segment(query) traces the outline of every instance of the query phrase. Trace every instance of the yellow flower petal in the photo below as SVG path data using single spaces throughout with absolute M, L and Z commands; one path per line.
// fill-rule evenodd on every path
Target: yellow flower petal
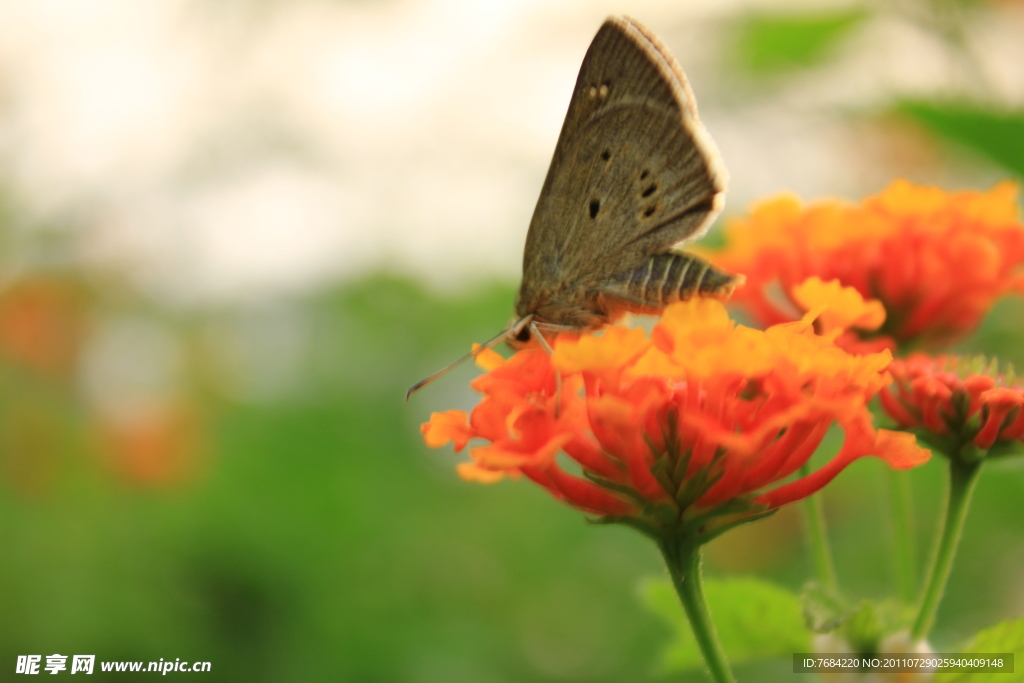
M 552 363 L 557 370 L 564 373 L 574 373 L 587 370 L 594 371 L 619 367 L 638 357 L 649 347 L 650 343 L 643 329 L 612 326 L 599 335 L 584 335 L 575 340 L 560 340 L 556 345 L 552 359 Z
M 885 321 L 886 312 L 880 301 L 874 299 L 866 300 L 854 287 L 845 287 L 837 280 L 825 282 L 815 275 L 793 288 L 792 293 L 795 302 L 807 311 L 823 306 L 823 310 L 816 316 L 820 323 L 824 333 L 852 328 L 867 330 L 874 330 L 880 327 Z
M 486 349 L 478 351 L 482 345 L 475 343 L 472 346 L 472 350 L 475 355 L 474 362 L 482 369 L 489 371 L 502 367 L 506 363 L 506 359 L 498 353 L 492 349 Z

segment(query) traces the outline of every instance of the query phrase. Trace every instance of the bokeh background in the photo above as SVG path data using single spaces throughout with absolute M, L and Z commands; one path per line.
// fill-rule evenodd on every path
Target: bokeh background
M 470 485 L 454 476 L 455 455 L 421 446 L 418 427 L 431 411 L 474 404 L 465 367 L 403 404 L 406 386 L 499 331 L 510 317 L 526 230 L 585 49 L 606 14 L 627 12 L 648 24 L 672 49 L 687 73 L 732 177 L 725 220 L 778 191 L 859 199 L 899 177 L 961 189 L 1024 175 L 1024 3 L 1007 0 L 910 0 L 867 2 L 444 0 L 6 0 L 0 4 L 0 680 L 11 680 L 17 654 L 95 654 L 101 660 L 208 660 L 216 681 L 518 682 L 660 680 L 656 664 L 671 630 L 640 604 L 637 585 L 662 573 L 654 547 L 627 529 L 593 527 L 528 484 Z M 1024 614 L 1024 467 L 1011 461 L 985 469 L 934 639 L 947 649 L 982 626 Z M 881 465 L 868 459 L 841 475 L 824 495 L 843 584 L 853 596 L 878 597 L 895 592 Z M 796 511 L 784 511 L 768 521 L 732 532 L 710 546 L 706 572 L 719 576 L 762 575 L 796 591 L 811 573 Z M 996 353 L 1024 366 L 1024 305 L 1002 301 L 963 349 Z M 923 563 L 944 481 L 941 462 L 912 472 L 918 556 Z M 787 680 L 789 663 L 779 661 L 741 666 L 743 680 Z

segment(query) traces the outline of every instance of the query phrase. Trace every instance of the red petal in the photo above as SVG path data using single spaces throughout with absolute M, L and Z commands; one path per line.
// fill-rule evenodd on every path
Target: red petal
M 615 496 L 592 482 L 567 474 L 556 464 L 543 467 L 528 466 L 521 469 L 523 474 L 545 488 L 556 497 L 584 511 L 596 514 L 619 516 L 635 514 L 637 511 L 635 506 Z
M 974 443 L 980 448 L 987 449 L 993 445 L 999 436 L 1004 420 L 1012 410 L 1019 407 L 1024 401 L 1021 392 L 1006 388 L 999 387 L 988 390 L 981 394 L 981 399 L 984 405 L 983 413 L 986 417 L 983 426 L 974 439 Z
M 884 387 L 879 393 L 879 400 L 883 408 L 894 421 L 900 426 L 904 428 L 910 427 L 916 424 L 917 420 L 897 398 L 893 396 L 888 387 Z

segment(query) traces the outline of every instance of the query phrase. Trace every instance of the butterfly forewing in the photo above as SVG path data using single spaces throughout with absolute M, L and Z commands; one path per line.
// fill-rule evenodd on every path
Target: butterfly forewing
M 574 309 L 591 307 L 593 299 L 614 276 L 635 271 L 652 255 L 670 250 L 677 242 L 701 233 L 719 210 L 726 178 L 713 145 L 697 118 L 693 97 L 676 61 L 652 34 L 632 19 L 615 17 L 608 20 L 600 29 L 586 54 L 547 176 L 530 225 L 524 257 L 524 279 L 516 309 L 520 316 L 532 314 L 551 323 L 585 326 L 602 322 L 600 311 L 582 312 Z

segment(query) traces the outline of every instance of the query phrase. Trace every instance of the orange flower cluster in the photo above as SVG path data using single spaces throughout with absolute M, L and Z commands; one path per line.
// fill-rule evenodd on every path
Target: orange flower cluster
M 994 364 L 987 364 L 983 358 L 961 358 L 953 356 L 930 357 L 923 354 L 914 354 L 907 359 L 893 361 L 889 369 L 895 380 L 893 390 L 887 387 L 880 392 L 880 400 L 887 413 L 904 429 L 913 429 L 937 446 L 946 455 L 963 456 L 965 447 L 973 448 L 973 457 L 982 457 L 995 447 L 1015 447 L 1024 441 L 1024 385 L 1018 383 L 1012 373 L 1000 374 Z
M 506 361 L 492 351 L 478 357 L 489 371 L 471 385 L 485 396 L 470 415 L 457 410 L 434 414 L 422 428 L 426 443 L 434 448 L 451 442 L 460 451 L 474 438 L 488 443 L 470 448 L 471 461 L 458 468 L 463 478 L 485 482 L 523 474 L 582 511 L 618 518 L 629 517 L 660 528 L 692 525 L 704 533 L 729 521 L 743 521 L 814 493 L 858 457 L 875 454 L 897 468 L 910 468 L 930 457 L 909 434 L 874 429 L 865 403 L 887 383 L 888 351 L 855 357 L 834 345 L 833 337 L 816 335 L 812 325 L 822 306 L 800 321 L 760 331 L 734 324 L 719 301 L 694 300 L 669 306 L 649 337 L 643 330 L 613 325 L 600 334 L 563 335 L 556 340 L 553 356 L 538 348 L 522 350 Z M 807 476 L 787 481 L 807 462 L 832 424 L 839 424 L 847 434 L 842 449 L 828 463 Z
M 1018 187 L 1006 181 L 985 192 L 968 191 L 951 193 L 898 180 L 880 194 L 855 205 L 839 201 L 820 201 L 804 207 L 795 196 L 782 196 L 759 204 L 748 217 L 727 227 L 728 246 L 712 258 L 719 267 L 746 275 L 747 284 L 736 292 L 733 301 L 742 305 L 762 327 L 795 319 L 803 308 L 793 289 L 812 275 L 853 287 L 866 299 L 880 300 L 889 317 L 880 331 L 860 330 L 861 349 L 893 348 L 904 344 L 946 342 L 973 330 L 996 299 L 1009 291 L 1024 292 L 1024 232 L 1015 198 Z

